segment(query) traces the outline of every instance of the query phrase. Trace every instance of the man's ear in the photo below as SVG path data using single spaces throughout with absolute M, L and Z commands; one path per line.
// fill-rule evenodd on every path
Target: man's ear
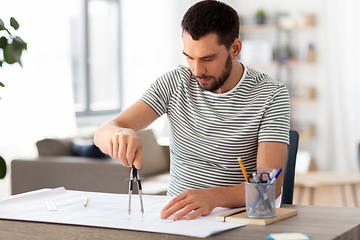
M 242 47 L 242 43 L 240 39 L 236 38 L 230 48 L 232 49 L 230 49 L 230 53 L 232 57 L 233 58 L 237 58 L 239 55 L 241 51 Z

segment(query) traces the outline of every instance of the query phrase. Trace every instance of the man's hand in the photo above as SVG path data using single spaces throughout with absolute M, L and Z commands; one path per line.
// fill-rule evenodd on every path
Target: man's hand
M 160 216 L 163 219 L 165 219 L 172 215 L 172 220 L 180 220 L 183 216 L 187 220 L 194 219 L 200 215 L 204 216 L 210 214 L 215 207 L 219 206 L 219 198 L 221 198 L 219 195 L 218 188 L 208 188 L 206 189 L 189 189 L 185 190 L 180 194 L 176 197 L 171 200 L 161 211 Z
M 140 168 L 142 159 L 142 142 L 137 132 L 143 130 L 159 117 L 155 111 L 148 105 L 139 99 L 138 101 L 121 113 L 116 117 L 100 126 L 94 136 L 94 143 L 105 153 L 109 155 L 116 160 L 121 162 L 125 166 L 130 166 L 134 165 L 138 170 Z
M 142 158 L 142 142 L 137 132 L 131 129 L 123 129 L 115 135 L 113 135 L 108 144 L 109 155 L 114 159 L 121 162 L 125 166 L 130 166 L 130 167 L 134 165 L 136 169 L 140 169 Z

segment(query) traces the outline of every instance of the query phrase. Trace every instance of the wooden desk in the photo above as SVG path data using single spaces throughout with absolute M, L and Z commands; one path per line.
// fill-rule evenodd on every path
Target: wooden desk
M 343 206 L 347 206 L 346 194 L 345 190 L 345 186 L 350 186 L 352 190 L 352 195 L 355 207 L 359 207 L 358 202 L 356 190 L 356 185 L 360 183 L 360 174 L 353 174 L 343 173 L 329 172 L 316 171 L 303 174 L 296 174 L 295 179 L 294 186 L 299 187 L 298 203 L 301 204 L 304 188 L 309 188 L 310 192 L 309 197 L 309 204 L 312 205 L 314 204 L 314 196 L 315 188 L 320 187 L 328 186 L 339 187 L 341 191 L 341 197 Z
M 285 220 L 274 223 L 267 226 L 261 226 L 249 225 L 217 234 L 209 237 L 215 239 L 254 240 L 259 239 L 264 240 L 266 236 L 272 233 L 287 232 L 299 232 L 310 235 L 312 240 L 326 240 L 330 239 L 341 240 L 345 240 L 360 239 L 360 208 L 331 207 L 288 205 L 284 207 L 295 208 L 298 210 L 298 215 Z M 119 240 L 123 239 L 140 240 L 147 239 L 152 240 L 175 239 L 173 240 L 196 239 L 200 238 L 196 238 L 176 235 L 143 232 L 103 228 L 43 223 L 8 220 L 4 220 L 0 219 L 0 239 L 17 239 L 68 239 L 114 239 Z

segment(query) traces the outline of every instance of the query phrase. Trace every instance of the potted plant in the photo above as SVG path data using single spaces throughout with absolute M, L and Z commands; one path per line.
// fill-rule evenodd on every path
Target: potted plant
M 14 19 L 16 18 L 10 17 L 10 23 L 11 29 L 6 28 L 4 23 L 0 18 L 0 48 L 3 53 L 3 59 L 0 58 L 0 67 L 3 67 L 3 63 L 12 64 L 19 63 L 22 67 L 21 59 L 22 53 L 24 49 L 27 50 L 27 43 L 23 41 L 20 37 L 15 34 L 15 32 L 19 27 L 19 23 Z M 0 155 L 0 179 L 4 178 L 6 174 L 6 164 L 4 159 Z M 0 80 L 0 88 L 5 86 Z M 1 96 L 0 99 L 1 101 Z
M 255 15 L 256 23 L 259 24 L 264 24 L 266 19 L 266 14 L 264 10 L 262 9 L 260 9 L 256 11 Z

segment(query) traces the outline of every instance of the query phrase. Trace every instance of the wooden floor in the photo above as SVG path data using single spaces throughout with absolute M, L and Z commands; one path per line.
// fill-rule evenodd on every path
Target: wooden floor
M 342 199 L 342 195 L 340 187 L 319 187 L 315 189 L 314 196 L 314 205 L 321 206 L 340 206 L 355 207 L 355 201 L 350 187 L 345 187 L 345 196 L 346 202 L 345 200 L 345 204 Z M 300 205 L 309 205 L 310 200 L 309 197 L 310 197 L 309 193 L 310 193 L 309 189 L 304 189 L 302 199 L 299 199 L 299 188 L 295 186 L 293 200 L 293 204 Z M 357 185 L 356 190 L 356 194 L 358 205 L 360 207 L 360 185 Z

